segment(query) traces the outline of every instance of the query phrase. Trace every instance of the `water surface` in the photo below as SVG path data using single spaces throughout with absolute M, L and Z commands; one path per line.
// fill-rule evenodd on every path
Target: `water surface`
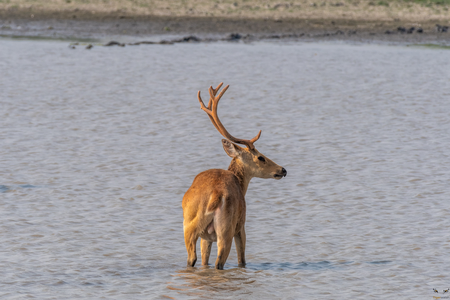
M 449 286 L 450 171 L 449 167 L 450 121 L 450 52 L 446 49 L 315 43 L 194 44 L 158 45 L 120 48 L 102 47 L 69 49 L 65 42 L 13 40 L 1 39 L 0 44 L 0 231 L 0 298 L 7 299 L 35 298 L 40 299 L 199 299 L 340 299 L 433 298 L 432 287 L 441 291 Z M 187 268 L 182 228 L 181 198 L 197 173 L 210 168 L 226 168 L 230 160 L 221 147 L 221 137 L 199 106 L 195 93 L 200 89 L 207 95 L 207 87 L 222 82 L 232 85 L 221 101 L 219 113 L 224 124 L 234 136 L 251 139 L 261 129 L 262 135 L 255 147 L 288 170 L 288 176 L 281 181 L 253 179 L 247 194 L 247 268 L 238 268 L 234 246 L 223 272 L 203 267 Z M 215 261 L 215 247 L 210 261 Z

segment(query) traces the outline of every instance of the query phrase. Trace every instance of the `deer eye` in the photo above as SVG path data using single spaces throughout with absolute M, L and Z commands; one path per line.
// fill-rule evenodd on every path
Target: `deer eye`
M 258 159 L 259 160 L 263 162 L 265 162 L 265 158 L 261 156 L 259 156 Z

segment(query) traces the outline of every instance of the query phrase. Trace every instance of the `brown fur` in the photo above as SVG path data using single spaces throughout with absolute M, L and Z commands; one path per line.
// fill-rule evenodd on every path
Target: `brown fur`
M 259 161 L 257 157 L 264 156 L 255 149 L 242 148 L 223 139 L 225 151 L 233 158 L 228 170 L 216 169 L 207 170 L 197 175 L 183 198 L 182 205 L 183 209 L 185 242 L 188 254 L 188 266 L 194 266 L 197 260 L 196 243 L 199 237 L 202 239 L 201 244 L 202 265 L 208 265 L 212 241 L 218 243 L 218 253 L 215 265 L 216 269 L 222 269 L 228 257 L 234 237 L 240 266 L 245 265 L 245 245 L 246 239 L 244 226 L 246 213 L 245 193 L 252 177 L 272 178 L 278 174 L 282 174 L 284 169 L 265 157 L 265 162 Z
M 229 134 L 219 119 L 217 113 L 218 103 L 229 86 L 227 86 L 217 95 L 223 83 L 220 83 L 216 89 L 209 87 L 210 99 L 206 108 L 198 91 L 198 97 L 201 107 L 208 115 L 215 128 L 229 140 L 222 140 L 224 150 L 232 159 L 228 170 L 214 169 L 205 171 L 197 175 L 192 184 L 184 196 L 182 203 L 184 220 L 183 224 L 186 248 L 188 253 L 187 266 L 194 266 L 197 260 L 196 247 L 197 239 L 201 237 L 201 245 L 202 265 L 208 265 L 212 242 L 217 242 L 218 253 L 215 265 L 216 269 L 222 269 L 228 257 L 234 236 L 237 252 L 239 265 L 245 265 L 245 249 L 246 237 L 244 228 L 246 211 L 245 195 L 250 181 L 253 177 L 282 179 L 287 171 L 257 151 L 253 144 L 260 138 L 261 131 L 251 140 L 238 139 Z M 246 145 L 248 148 L 242 148 L 230 141 Z

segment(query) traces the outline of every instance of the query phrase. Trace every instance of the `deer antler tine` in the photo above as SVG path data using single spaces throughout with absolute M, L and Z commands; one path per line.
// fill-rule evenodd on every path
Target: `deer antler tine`
M 211 97 L 208 106 L 206 108 L 202 100 L 200 95 L 200 91 L 198 91 L 198 99 L 200 103 L 201 107 L 201 109 L 205 111 L 213 124 L 218 131 L 220 132 L 220 128 L 217 125 L 214 119 L 211 115 L 212 114 L 211 107 Z
M 214 99 L 217 92 L 217 90 L 214 90 L 211 85 L 208 90 L 210 95 L 210 98 L 208 102 L 208 109 L 212 110 L 212 103 Z
M 210 100 L 213 100 L 215 97 L 215 95 L 217 91 L 214 91 L 214 90 L 211 85 L 208 90 L 210 95 Z
M 217 89 L 213 89 L 214 91 L 214 95 L 216 95 L 218 90 L 222 87 L 223 83 L 222 81 L 216 88 Z
M 229 87 L 229 85 L 228 85 L 226 86 L 225 87 L 216 98 L 217 99 L 217 103 Z
M 200 102 L 201 108 L 201 109 L 207 111 L 205 110 L 206 108 L 201 98 L 200 91 L 198 91 L 198 94 L 197 94 L 199 102 Z
M 249 141 L 252 143 L 252 144 L 258 140 L 260 138 L 262 130 L 260 130 L 258 134 L 256 135 L 258 136 L 256 136 Z

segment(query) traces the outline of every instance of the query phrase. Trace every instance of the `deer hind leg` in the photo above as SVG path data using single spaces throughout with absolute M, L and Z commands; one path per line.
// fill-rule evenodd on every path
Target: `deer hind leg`
M 228 226 L 227 226 L 226 222 L 215 222 L 216 231 L 217 237 L 217 242 L 218 252 L 216 261 L 215 266 L 216 269 L 222 270 L 231 250 L 232 242 L 234 234 L 234 230 Z
M 224 265 L 229 255 L 231 249 L 232 241 L 233 236 L 225 237 L 218 237 L 217 245 L 218 247 L 218 253 L 216 261 L 215 266 L 216 269 L 223 270 Z
M 185 243 L 187 251 L 188 254 L 187 265 L 193 267 L 195 264 L 197 260 L 196 248 L 196 244 L 198 237 L 195 224 L 190 223 L 187 227 L 186 224 L 184 228 L 184 233 Z
M 246 237 L 245 230 L 243 227 L 234 237 L 235 241 L 238 259 L 238 263 L 240 267 L 241 267 L 245 266 L 246 262 L 245 257 L 245 251 Z
M 202 265 L 208 265 L 210 254 L 212 246 L 212 242 L 208 241 L 204 239 L 201 239 L 201 249 Z

